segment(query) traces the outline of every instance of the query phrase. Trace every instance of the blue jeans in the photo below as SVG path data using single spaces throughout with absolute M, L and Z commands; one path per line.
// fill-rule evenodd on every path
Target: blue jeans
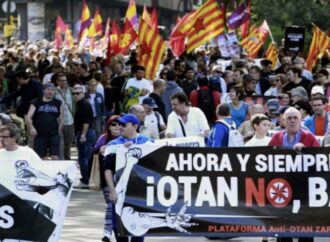
M 93 129 L 89 129 L 86 135 L 86 142 L 82 143 L 80 143 L 81 132 L 78 132 L 76 138 L 76 144 L 78 151 L 78 161 L 82 178 L 81 177 L 81 182 L 88 185 L 90 173 L 89 170 L 89 159 L 91 158 L 96 137 L 95 132 Z

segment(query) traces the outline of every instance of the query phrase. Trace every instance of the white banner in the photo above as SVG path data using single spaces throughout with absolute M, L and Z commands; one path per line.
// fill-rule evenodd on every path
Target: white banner
M 73 185 L 74 177 L 77 169 L 73 161 L 38 161 L 30 160 L 27 155 L 26 159 L 15 159 L 15 156 L 11 160 L 6 157 L 1 157 L 0 161 L 0 239 L 5 239 L 2 241 L 42 241 L 55 242 L 59 241 L 62 226 L 71 194 Z

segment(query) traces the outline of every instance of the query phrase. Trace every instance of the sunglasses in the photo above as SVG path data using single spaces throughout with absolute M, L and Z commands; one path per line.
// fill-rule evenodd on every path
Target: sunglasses
M 83 92 L 74 92 L 72 94 L 74 95 L 78 95 L 82 93 Z
M 114 127 L 119 126 L 120 126 L 120 123 L 118 122 L 112 122 L 110 125 Z

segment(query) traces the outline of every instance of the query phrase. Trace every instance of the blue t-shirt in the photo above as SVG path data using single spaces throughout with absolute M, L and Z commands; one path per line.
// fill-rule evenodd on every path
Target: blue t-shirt
M 241 102 L 241 105 L 239 109 L 234 108 L 233 104 L 231 103 L 229 103 L 231 114 L 231 116 L 236 125 L 237 129 L 246 119 L 246 117 L 248 113 L 249 104 L 245 102 Z

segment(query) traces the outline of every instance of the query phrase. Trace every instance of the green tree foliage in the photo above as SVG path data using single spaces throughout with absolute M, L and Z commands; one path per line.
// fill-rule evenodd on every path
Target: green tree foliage
M 285 27 L 294 25 L 306 27 L 306 32 L 305 43 L 309 43 L 312 36 L 312 22 L 326 32 L 330 27 L 330 0 L 251 0 L 252 8 L 253 21 L 259 24 L 266 18 L 275 40 L 279 44 L 285 33 Z

